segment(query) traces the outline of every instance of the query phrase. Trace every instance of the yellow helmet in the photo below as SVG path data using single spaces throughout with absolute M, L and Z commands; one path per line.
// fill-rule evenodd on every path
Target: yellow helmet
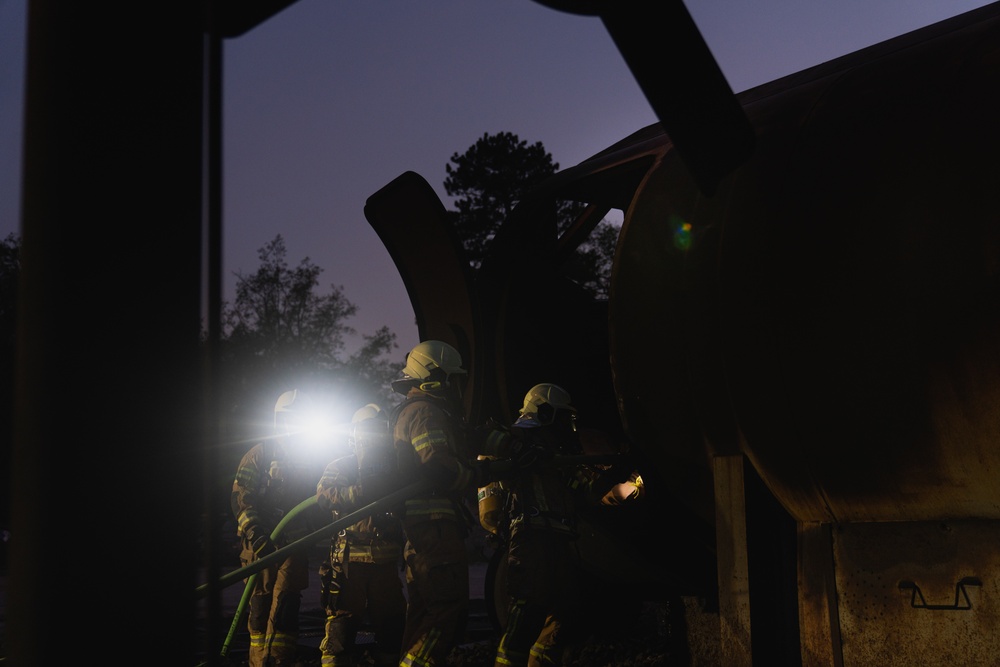
M 576 409 L 571 403 L 570 394 L 564 389 L 552 383 L 540 383 L 531 388 L 525 395 L 523 406 L 519 412 L 519 416 L 533 419 L 541 425 L 548 425 L 555 422 L 558 414 L 562 411 L 571 417 L 575 417 Z
M 424 391 L 435 391 L 449 386 L 449 378 L 453 375 L 463 375 L 468 372 L 462 367 L 462 359 L 460 353 L 452 346 L 442 341 L 436 340 L 428 340 L 418 344 L 408 353 L 400 381 L 417 386 Z

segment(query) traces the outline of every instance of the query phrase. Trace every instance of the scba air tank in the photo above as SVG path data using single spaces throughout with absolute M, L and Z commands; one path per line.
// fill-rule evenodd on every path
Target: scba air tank
M 503 517 L 506 494 L 499 482 L 494 481 L 478 489 L 478 506 L 480 525 L 491 534 L 497 534 L 500 528 Z M 495 457 L 479 455 L 477 460 L 495 460 Z

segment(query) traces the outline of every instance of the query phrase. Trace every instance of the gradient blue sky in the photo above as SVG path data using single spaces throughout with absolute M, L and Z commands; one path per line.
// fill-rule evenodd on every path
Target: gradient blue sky
M 540 140 L 562 168 L 571 166 L 657 119 L 598 19 L 558 12 L 529 0 L 301 0 L 224 47 L 224 266 L 227 294 L 231 293 L 235 272 L 251 273 L 258 265 L 257 250 L 280 233 L 285 239 L 291 265 L 307 257 L 322 269 L 321 286 L 340 285 L 359 311 L 350 324 L 364 334 L 385 324 L 398 334 L 399 357 L 418 341 L 412 310 L 394 265 L 362 214 L 366 198 L 404 171 L 414 170 L 427 179 L 450 208 L 442 186 L 450 155 L 463 152 L 485 133 L 512 132 L 530 143 Z M 687 5 L 735 93 L 988 3 L 978 0 L 688 0 Z M 27 0 L 0 0 L 0 238 L 18 230 L 23 76 Z

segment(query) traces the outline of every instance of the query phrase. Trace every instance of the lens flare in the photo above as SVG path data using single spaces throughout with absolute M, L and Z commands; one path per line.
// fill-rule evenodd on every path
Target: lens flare
M 670 215 L 670 224 L 673 231 L 673 244 L 676 249 L 686 252 L 690 249 L 692 242 L 691 233 L 692 229 L 692 225 L 675 215 Z

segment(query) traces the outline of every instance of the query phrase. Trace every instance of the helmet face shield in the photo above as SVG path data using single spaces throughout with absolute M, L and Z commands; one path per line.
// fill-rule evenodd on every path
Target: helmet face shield
M 359 474 L 362 479 L 393 474 L 396 469 L 396 461 L 392 435 L 385 415 L 375 404 L 369 404 L 355 412 L 349 431 L 348 442 L 351 452 L 356 456 Z
M 556 415 L 553 422 L 559 427 L 573 432 L 577 432 L 577 413 L 564 410 L 559 410 Z
M 356 411 L 352 417 L 347 439 L 349 448 L 352 452 L 357 453 L 357 444 L 359 440 L 363 441 L 373 433 L 378 433 L 385 430 L 381 425 L 385 424 L 385 417 L 378 405 L 370 403 Z

